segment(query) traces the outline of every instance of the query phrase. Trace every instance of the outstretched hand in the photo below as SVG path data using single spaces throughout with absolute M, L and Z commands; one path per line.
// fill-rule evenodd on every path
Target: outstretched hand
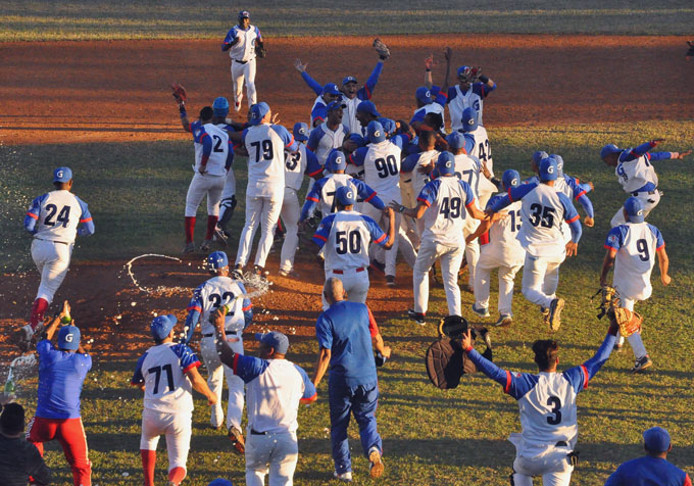
M 462 336 L 462 345 L 463 351 L 472 347 L 472 341 L 471 330 L 469 327 L 464 334 Z
M 430 55 L 426 57 L 424 61 L 425 69 L 429 71 L 431 71 L 438 63 L 434 60 L 434 56 L 435 55 L 431 54 Z
M 306 71 L 308 64 L 309 63 L 302 63 L 300 59 L 298 58 L 294 61 L 294 66 L 296 70 L 302 73 Z
M 672 152 L 671 154 L 671 158 L 674 159 L 682 159 L 686 157 L 692 153 L 692 150 L 688 150 L 690 151 L 682 152 Z

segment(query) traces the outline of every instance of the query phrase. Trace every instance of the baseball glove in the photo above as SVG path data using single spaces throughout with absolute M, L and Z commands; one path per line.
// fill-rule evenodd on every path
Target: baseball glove
M 594 294 L 591 300 L 600 294 L 601 301 L 598 307 L 599 311 L 597 318 L 601 320 L 611 308 L 619 306 L 619 299 L 616 291 L 614 288 L 607 286 L 603 286 Z
M 385 60 L 390 57 L 391 53 L 387 45 L 378 38 L 373 40 L 373 47 L 377 52 L 381 60 Z
M 256 42 L 255 51 L 258 58 L 265 58 L 267 53 L 267 51 L 264 45 L 264 43 Z
M 636 333 L 641 331 L 642 317 L 637 313 L 621 307 L 615 307 L 607 311 L 608 317 L 618 325 L 622 336 L 626 338 Z
M 482 67 L 468 67 L 460 74 L 460 78 L 468 83 L 472 84 L 478 81 L 480 76 L 482 72 Z
M 178 83 L 175 82 L 171 84 L 172 94 L 176 101 L 179 105 L 185 103 L 187 100 L 187 95 L 186 91 L 184 87 Z

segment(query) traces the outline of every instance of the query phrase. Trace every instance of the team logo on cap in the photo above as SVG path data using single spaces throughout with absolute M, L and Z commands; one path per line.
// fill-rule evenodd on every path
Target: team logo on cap
M 474 125 L 475 121 L 473 118 L 469 118 L 467 121 L 467 124 L 471 126 Z
M 342 156 L 337 156 L 335 159 L 335 163 L 340 164 L 343 162 Z
M 299 134 L 304 135 L 306 134 L 306 129 L 303 127 L 302 126 L 299 130 Z
M 351 199 L 353 198 L 353 194 L 352 191 L 349 191 L 345 194 L 346 198 Z
M 445 163 L 445 167 L 447 168 L 451 168 L 452 166 L 452 162 L 449 160 L 448 159 Z
M 554 166 L 551 165 L 547 167 L 546 171 L 549 175 L 550 174 L 554 173 Z
M 510 181 L 511 186 L 515 186 L 514 187 L 519 185 L 519 181 L 518 178 L 515 178 Z
M 642 216 L 643 214 L 643 210 L 641 209 L 639 209 L 636 214 L 638 216 Z
M 425 94 L 426 99 L 427 98 L 430 98 L 431 97 L 431 93 L 428 89 Z
M 56 177 L 59 178 L 63 178 L 64 173 L 63 170 L 58 170 L 56 173 Z
M 72 342 L 74 337 L 73 334 L 69 333 L 65 336 L 65 341 L 68 342 Z
M 380 137 L 381 135 L 380 131 L 378 130 L 376 130 L 373 135 L 375 136 L 373 137 Z

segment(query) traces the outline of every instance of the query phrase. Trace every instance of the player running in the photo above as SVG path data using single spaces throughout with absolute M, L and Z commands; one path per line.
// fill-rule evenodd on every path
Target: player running
M 239 112 L 241 108 L 241 102 L 243 98 L 243 84 L 245 79 L 249 108 L 257 102 L 255 82 L 256 68 L 256 55 L 263 50 L 263 40 L 259 29 L 255 26 L 250 24 L 250 15 L 248 11 L 244 10 L 238 13 L 238 24 L 231 28 L 228 32 L 221 47 L 222 52 L 228 52 L 231 59 L 231 75 L 234 93 L 235 111 Z

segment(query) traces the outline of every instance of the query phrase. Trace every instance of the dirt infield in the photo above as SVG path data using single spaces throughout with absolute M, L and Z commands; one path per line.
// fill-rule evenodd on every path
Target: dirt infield
M 485 106 L 485 124 L 489 126 L 512 125 L 551 125 L 578 122 L 691 118 L 694 95 L 689 84 L 694 64 L 685 62 L 686 40 L 681 37 L 657 37 L 448 35 L 440 36 L 384 36 L 394 54 L 386 64 L 373 98 L 382 112 L 392 117 L 409 119 L 413 109 L 413 92 L 423 81 L 423 58 L 431 52 L 439 53 L 446 44 L 454 49 L 454 67 L 463 64 L 481 65 L 499 87 Z M 175 79 L 189 88 L 191 115 L 218 95 L 232 97 L 228 56 L 219 49 L 219 41 L 147 41 L 16 43 L 0 44 L 3 61 L 1 127 L 0 136 L 4 144 L 73 143 L 92 141 L 120 141 L 184 139 L 168 86 Z M 257 85 L 260 99 L 268 101 L 286 126 L 307 118 L 315 96 L 292 67 L 297 56 L 309 64 L 309 73 L 321 83 L 337 82 L 350 73 L 365 82 L 377 59 L 370 47 L 371 38 L 270 38 L 268 58 L 259 61 Z M 435 82 L 441 82 L 442 64 L 435 73 Z

